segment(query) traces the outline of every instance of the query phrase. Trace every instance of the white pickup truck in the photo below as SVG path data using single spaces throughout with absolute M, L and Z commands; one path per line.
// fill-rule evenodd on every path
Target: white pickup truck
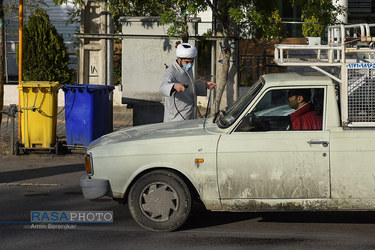
M 358 111 L 351 112 L 344 126 L 341 118 L 336 86 L 329 77 L 294 73 L 264 75 L 243 95 L 230 107 L 223 111 L 215 118 L 139 126 L 118 131 L 104 136 L 91 143 L 87 150 L 86 163 L 87 174 L 81 179 L 81 188 L 86 199 L 94 199 L 106 195 L 128 203 L 131 214 L 140 226 L 151 230 L 160 231 L 171 231 L 181 226 L 188 217 L 193 200 L 199 200 L 210 211 L 256 211 L 375 210 L 375 129 L 365 123 L 351 128 L 350 123 L 363 118 L 375 123 L 375 99 L 353 99 L 352 108 Z M 322 117 L 321 130 L 291 130 L 289 114 L 295 111 L 288 106 L 288 92 L 293 89 L 309 89 L 315 112 Z M 357 88 L 352 91 L 353 95 L 364 92 L 373 96 L 375 90 L 374 81 L 363 84 L 357 84 Z

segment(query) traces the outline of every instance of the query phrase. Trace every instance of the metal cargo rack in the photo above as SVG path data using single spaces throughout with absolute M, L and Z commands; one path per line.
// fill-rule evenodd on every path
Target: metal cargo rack
M 279 44 L 275 44 L 274 62 L 280 66 L 303 66 L 310 67 L 328 76 L 338 83 L 340 87 L 341 114 L 342 124 L 345 127 L 375 127 L 375 24 L 364 24 L 336 25 L 328 26 L 328 41 L 327 45 L 301 45 Z

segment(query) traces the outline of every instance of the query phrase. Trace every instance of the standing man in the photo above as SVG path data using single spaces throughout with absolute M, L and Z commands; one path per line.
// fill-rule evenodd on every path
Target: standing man
M 207 89 L 213 89 L 216 85 L 215 83 L 210 81 L 205 83 L 196 83 L 193 75 L 192 68 L 194 64 L 194 60 L 197 55 L 197 51 L 196 47 L 188 43 L 182 43 L 177 46 L 176 53 L 177 59 L 165 72 L 159 91 L 165 96 L 164 111 L 164 122 L 178 121 L 197 118 L 197 95 L 202 96 L 207 96 Z

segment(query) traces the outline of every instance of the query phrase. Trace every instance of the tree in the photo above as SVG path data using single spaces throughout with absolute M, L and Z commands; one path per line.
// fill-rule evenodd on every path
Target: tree
M 3 7 L 4 7 L 4 13 L 6 17 L 7 21 L 8 20 L 18 19 L 19 11 L 19 7 L 20 1 L 18 0 L 6 0 Z M 26 12 L 32 13 L 34 10 L 43 6 L 48 7 L 44 0 L 23 0 L 24 9 L 28 11 Z
M 281 19 L 278 12 L 278 0 L 267 1 L 255 0 L 218 0 L 216 6 L 209 0 L 192 0 L 178 1 L 174 1 L 176 5 L 185 6 L 189 14 L 194 16 L 200 11 L 205 11 L 209 7 L 216 17 L 218 22 L 216 28 L 222 38 L 221 42 L 222 46 L 221 50 L 223 54 L 223 58 L 217 68 L 217 80 L 216 78 L 217 88 L 215 102 L 215 110 L 219 110 L 222 97 L 228 81 L 228 76 L 230 69 L 230 62 L 231 54 L 230 41 L 239 36 L 239 31 L 242 29 L 241 36 L 254 39 L 263 38 L 277 38 L 281 36 Z M 171 10 L 162 14 L 162 23 L 178 23 L 178 19 L 182 12 L 174 12 Z M 180 29 L 176 31 L 175 36 L 181 35 L 184 31 L 184 23 L 182 23 Z M 171 30 L 175 29 L 173 25 Z
M 131 15 L 149 16 L 156 15 L 161 15 L 160 24 L 172 24 L 168 31 L 169 36 L 181 37 L 184 42 L 188 41 L 186 16 L 196 16 L 198 12 L 204 11 L 210 8 L 217 17 L 219 23 L 218 27 L 222 27 L 221 33 L 224 38 L 222 42 L 223 46 L 224 57 L 221 64 L 223 74 L 218 77 L 217 83 L 218 87 L 216 103 L 220 103 L 220 100 L 226 86 L 229 68 L 229 62 L 231 55 L 229 40 L 238 35 L 238 25 L 247 32 L 246 37 L 256 38 L 261 37 L 279 37 L 281 33 L 280 19 L 277 9 L 277 0 L 266 1 L 258 0 L 224 0 L 218 1 L 218 6 L 214 6 L 210 0 L 140 0 L 136 1 L 128 0 L 110 0 L 109 7 L 115 23 L 120 16 Z M 62 4 L 67 2 L 67 0 L 52 0 L 56 4 Z M 74 3 L 78 6 L 82 0 L 75 0 Z
M 63 84 L 72 83 L 72 72 L 68 69 L 69 57 L 68 50 L 64 43 L 64 40 L 62 36 L 58 34 L 56 29 L 50 21 L 47 12 L 41 8 L 37 8 L 28 20 L 24 27 L 23 70 L 23 78 L 27 81 L 58 81 Z
M 221 68 L 220 73 L 217 77 L 217 93 L 215 103 L 215 109 L 219 111 L 219 106 L 221 98 L 227 84 L 231 53 L 230 44 L 230 40 L 238 36 L 239 32 L 242 37 L 254 39 L 273 39 L 281 37 L 282 28 L 278 5 L 279 0 L 217 0 L 217 6 L 212 3 L 216 1 L 206 0 L 112 0 L 108 3 L 115 22 L 119 16 L 130 15 L 161 15 L 161 24 L 173 24 L 168 30 L 168 35 L 180 37 L 186 41 L 187 38 L 185 12 L 187 16 L 195 16 L 198 12 L 207 10 L 209 7 L 216 17 L 218 22 L 217 29 L 223 38 L 222 42 L 223 46 L 222 50 L 224 56 L 222 62 L 219 66 Z M 294 4 L 302 6 L 310 2 L 315 9 L 320 7 L 328 9 L 320 11 L 326 13 L 330 12 L 334 13 L 339 8 L 331 3 L 328 3 L 332 0 L 288 0 Z M 54 2 L 59 4 L 66 3 L 67 0 L 54 0 Z M 325 4 L 315 7 L 319 1 Z M 78 3 L 82 0 L 75 0 L 74 3 Z
M 301 17 L 303 21 L 308 22 L 308 23 L 303 24 L 302 29 L 303 35 L 306 37 L 311 36 L 315 36 L 320 37 L 324 32 L 325 28 L 329 25 L 337 24 L 340 21 L 336 18 L 339 15 L 343 14 L 348 11 L 342 6 L 338 5 L 334 5 L 331 0 L 292 0 L 292 4 L 302 6 L 302 13 Z

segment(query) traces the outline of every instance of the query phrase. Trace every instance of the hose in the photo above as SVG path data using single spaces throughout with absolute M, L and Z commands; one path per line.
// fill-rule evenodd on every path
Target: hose
M 197 108 L 195 97 L 196 93 L 195 92 L 195 83 L 205 78 L 203 77 L 202 77 L 194 82 L 193 81 L 189 74 L 186 70 L 184 70 L 190 80 L 190 84 L 191 84 L 193 88 L 194 100 L 193 109 L 195 110 L 194 114 L 194 118 L 196 118 L 196 112 L 197 110 L 201 117 L 202 116 Z M 204 118 L 207 118 L 211 105 L 211 91 L 210 89 L 206 112 Z M 173 93 L 174 97 L 174 104 L 175 108 L 178 113 L 183 119 L 183 120 L 187 120 L 186 119 L 181 113 L 177 107 L 176 100 L 176 92 Z M 184 85 L 186 90 L 187 87 L 188 89 L 188 85 Z
M 178 113 L 183 119 L 183 120 L 187 120 L 186 119 L 181 113 L 178 109 L 177 107 L 176 100 L 176 93 L 178 92 L 174 92 L 173 94 L 174 96 L 173 100 L 174 98 L 174 104 L 175 108 Z

